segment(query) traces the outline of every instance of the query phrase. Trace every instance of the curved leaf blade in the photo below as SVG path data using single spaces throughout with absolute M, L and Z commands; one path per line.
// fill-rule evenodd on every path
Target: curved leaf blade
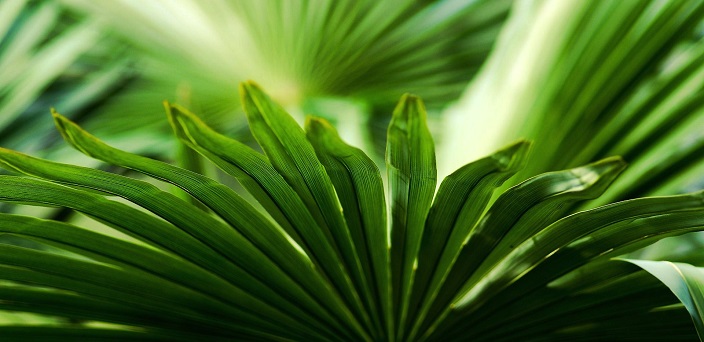
M 607 159 L 578 168 L 542 174 L 527 180 L 509 189 L 498 198 L 483 217 L 462 241 L 460 248 L 455 252 L 451 270 L 447 273 L 446 280 L 439 291 L 442 295 L 434 301 L 431 317 L 438 317 L 457 293 L 461 293 L 474 282 L 482 278 L 486 271 L 520 244 L 563 215 L 565 208 L 561 208 L 577 200 L 593 198 L 601 194 L 623 169 L 626 164 L 618 157 Z
M 500 297 L 497 301 L 507 301 L 520 295 L 565 273 L 589 262 L 615 254 L 620 254 L 667 236 L 679 235 L 691 231 L 701 230 L 704 225 L 702 193 L 695 193 L 678 196 L 646 198 L 621 202 L 568 216 L 553 224 L 519 246 L 491 269 L 480 279 L 465 284 L 464 288 L 469 290 L 455 301 L 452 310 L 468 312 L 474 311 L 497 294 L 512 285 L 510 296 Z
M 529 153 L 530 143 L 526 141 L 520 141 L 490 156 L 464 166 L 443 180 L 429 213 L 421 245 L 417 277 L 414 285 L 412 302 L 409 315 L 414 318 L 416 322 L 410 337 L 415 336 L 431 305 L 435 300 L 442 285 L 466 237 L 479 219 L 489 203 L 494 190 L 523 167 Z
M 295 297 L 302 299 L 296 302 L 340 329 L 344 329 L 344 322 L 348 322 L 350 312 L 345 312 L 346 307 L 333 305 L 334 301 L 318 300 L 321 305 L 315 305 L 316 301 L 309 298 L 330 293 L 312 289 L 320 289 L 320 278 L 307 275 L 315 273 L 309 258 L 299 249 L 294 246 L 285 232 L 266 218 L 231 189 L 204 176 L 161 162 L 132 154 L 110 147 L 59 114 L 54 113 L 56 124 L 65 139 L 84 154 L 117 165 L 132 169 L 175 185 L 188 192 L 215 212 L 246 238 L 241 246 L 249 250 L 222 247 L 221 252 L 230 256 L 230 260 L 243 266 L 250 273 L 271 278 L 264 282 L 270 287 L 277 287 L 280 293 L 299 292 Z M 219 232 L 236 238 L 238 234 L 231 230 L 223 230 Z M 301 285 L 283 285 L 292 281 L 298 284 L 305 284 L 307 294 L 301 291 Z M 323 307 L 334 313 L 337 320 L 322 311 Z M 264 269 L 272 272 L 262 273 Z M 307 269 L 310 273 L 301 273 Z M 224 239 L 220 244 L 228 242 Z
M 79 254 L 101 262 L 116 265 L 126 270 L 137 269 L 194 290 L 228 304 L 241 310 L 243 319 L 251 319 L 250 311 L 260 317 L 273 318 L 290 326 L 299 325 L 276 309 L 218 277 L 186 261 L 160 251 L 100 234 L 65 223 L 14 215 L 0 214 L 0 233 L 12 234 L 38 240 Z M 320 325 L 316 325 L 315 330 L 321 330 Z M 300 319 L 306 316 L 292 316 Z M 302 311 L 297 314 L 305 315 Z
M 274 167 L 299 194 L 310 211 L 329 237 L 329 243 L 338 250 L 344 263 L 341 273 L 335 274 L 333 279 L 342 294 L 364 324 L 369 327 L 371 323 L 368 312 L 361 300 L 360 291 L 365 297 L 370 297 L 368 280 L 365 276 L 350 233 L 341 211 L 341 207 L 333 185 L 323 166 L 318 159 L 312 146 L 306 139 L 304 131 L 287 112 L 252 82 L 245 82 L 240 85 L 241 100 L 252 132 Z
M 215 163 L 220 168 L 237 179 L 269 212 L 304 250 L 308 253 L 315 265 L 329 275 L 339 275 L 341 261 L 336 251 L 330 246 L 329 241 L 299 196 L 268 161 L 266 157 L 240 142 L 226 137 L 215 132 L 193 114 L 181 106 L 165 103 L 171 125 L 179 138 Z M 315 293 L 327 295 L 325 301 L 342 308 L 345 304 L 337 293 L 329 294 L 331 288 L 315 290 Z M 329 285 L 325 281 L 322 285 Z
M 653 261 L 643 260 L 623 259 L 623 261 L 629 262 L 642 268 L 665 284 L 677 297 L 684 305 L 691 316 L 697 331 L 700 340 L 704 340 L 704 269 L 687 264 L 662 261 Z
M 393 320 L 389 254 L 390 244 L 388 236 L 385 200 L 383 182 L 378 168 L 370 158 L 360 150 L 346 144 L 331 125 L 322 119 L 308 118 L 306 122 L 307 136 L 330 177 L 342 206 L 343 212 L 367 278 L 373 281 L 376 288 L 374 298 L 367 298 L 372 309 L 372 319 L 379 321 L 377 305 L 381 308 L 387 334 L 393 330 Z

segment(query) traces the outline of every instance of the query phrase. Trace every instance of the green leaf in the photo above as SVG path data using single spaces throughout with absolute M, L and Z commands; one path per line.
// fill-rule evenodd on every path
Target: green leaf
M 55 327 L 27 326 L 1 326 L 0 333 L 6 340 L 11 342 L 38 341 L 65 341 L 70 340 L 93 341 L 123 341 L 127 340 L 134 341 L 188 341 L 190 337 L 173 334 L 160 334 L 154 331 L 149 331 L 148 333 L 123 330 L 99 328 Z
M 208 158 L 225 171 L 237 178 L 240 182 L 277 220 L 283 227 L 288 227 L 297 241 L 301 241 L 300 246 L 310 253 L 314 263 L 329 274 L 333 274 L 340 269 L 341 262 L 338 255 L 334 250 L 299 196 L 276 171 L 264 156 L 244 144 L 216 133 L 184 108 L 176 105 L 167 105 L 167 112 L 176 133 L 180 138 Z M 340 307 L 345 307 L 338 295 L 325 300 Z
M 414 285 L 410 316 L 419 322 L 423 320 L 430 306 L 439 294 L 439 290 L 446 278 L 466 237 L 488 205 L 494 190 L 519 170 L 526 161 L 530 145 L 528 141 L 520 141 L 490 156 L 464 166 L 443 180 L 429 213 L 420 251 L 417 277 Z M 415 324 L 412 335 L 416 334 L 421 325 Z M 421 311 L 418 318 L 414 318 L 417 311 Z
M 493 192 L 523 167 L 530 144 L 523 140 L 458 170 L 442 182 L 434 199 L 437 180 L 434 149 L 421 100 L 407 94 L 398 105 L 388 129 L 389 223 L 380 170 L 361 150 L 347 145 L 327 122 L 310 117 L 304 131 L 290 115 L 251 82 L 241 85 L 243 103 L 255 136 L 265 154 L 215 132 L 186 109 L 165 103 L 169 119 L 180 140 L 233 176 L 263 205 L 258 209 L 223 184 L 199 174 L 108 146 L 64 117 L 53 113 L 60 132 L 69 143 L 88 155 L 178 186 L 207 210 L 144 181 L 97 170 L 46 161 L 0 148 L 0 166 L 25 176 L 0 176 L 0 202 L 72 208 L 135 238 L 122 240 L 67 223 L 0 213 L 0 311 L 32 314 L 46 327 L 65 328 L 61 320 L 87 320 L 71 326 L 82 329 L 106 322 L 105 339 L 122 328 L 146 338 L 165 339 L 182 331 L 184 339 L 293 340 L 465 340 L 480 341 L 624 339 L 653 340 L 691 338 L 696 331 L 686 318 L 687 310 L 667 288 L 640 268 L 609 259 L 664 238 L 704 229 L 704 193 L 624 201 L 569 215 L 580 202 L 600 196 L 626 166 L 617 156 L 580 167 L 538 175 L 513 186 L 494 199 Z M 79 333 L 73 330 L 54 330 L 57 339 Z M 42 336 L 17 329 L 16 337 Z
M 365 325 L 371 324 L 369 316 L 362 303 L 358 291 L 363 293 L 365 297 L 370 298 L 368 281 L 364 274 L 348 227 L 341 212 L 341 207 L 332 183 L 323 166 L 318 159 L 312 146 L 305 138 L 305 132 L 279 105 L 275 103 L 252 82 L 242 83 L 240 89 L 243 104 L 252 132 L 274 167 L 300 196 L 321 227 L 329 237 L 329 243 L 338 250 L 345 264 L 340 267 L 340 272 L 332 276 L 342 294 Z
M 247 260 L 237 260 L 243 269 L 236 266 L 204 245 L 199 243 L 190 236 L 151 216 L 120 203 L 107 200 L 97 195 L 45 182 L 10 176 L 0 176 L 0 197 L 5 201 L 14 201 L 47 205 L 66 206 L 85 213 L 137 238 L 176 254 L 227 279 L 235 285 L 244 288 L 260 298 L 293 313 L 291 317 L 306 317 L 293 315 L 302 313 L 295 306 L 271 301 L 272 296 L 282 301 L 285 297 L 266 286 L 276 287 L 274 283 L 265 283 L 243 270 L 256 268 L 259 276 L 267 276 L 266 271 L 273 272 L 269 277 L 283 283 L 287 279 L 277 274 L 277 269 L 267 264 L 265 258 L 249 260 L 255 265 L 246 265 Z M 260 304 L 252 307 L 263 307 L 264 311 L 272 315 L 276 314 Z M 296 287 L 290 287 L 285 291 L 295 291 Z M 8 218 L 5 223 L 9 224 L 15 221 Z M 250 258 L 257 255 L 250 250 Z M 247 300 L 244 295 L 241 300 Z M 256 304 L 257 300 L 250 303 Z
M 29 13 L 28 29 L 20 30 L 16 36 L 5 38 L 5 33 L 0 27 L 0 39 L 5 45 L 0 58 L 0 91 L 5 94 L 0 100 L 0 109 L 4 114 L 0 119 L 0 127 L 4 127 L 20 116 L 42 93 L 53 82 L 62 75 L 69 66 L 99 40 L 101 35 L 96 21 L 84 21 L 55 36 L 49 34 L 52 27 L 59 18 L 60 9 L 56 3 L 44 3 L 40 9 Z M 22 2 L 10 1 L 6 5 L 9 16 L 15 13 L 11 7 L 22 6 Z M 51 38 L 46 42 L 47 35 Z M 12 23 L 12 19 L 7 22 Z
M 677 127 L 692 126 L 686 119 L 701 118 L 701 105 L 695 105 L 702 89 L 701 66 L 702 43 L 697 34 L 697 26 L 704 17 L 704 4 L 696 1 L 681 1 L 661 3 L 646 1 L 606 2 L 583 2 L 547 1 L 518 4 L 485 67 L 463 97 L 458 107 L 447 113 L 458 118 L 447 122 L 451 143 L 442 155 L 456 153 L 443 168 L 448 171 L 471 160 L 470 154 L 480 155 L 511 139 L 522 137 L 536 140 L 536 156 L 523 175 L 532 176 L 540 172 L 576 166 L 614 155 L 621 155 L 632 165 L 652 149 L 638 147 L 641 140 L 654 147 L 665 140 L 647 138 L 649 132 L 667 135 Z M 617 183 L 629 183 L 640 176 L 649 176 L 648 170 L 638 171 L 631 167 Z M 484 144 L 476 144 L 473 149 L 462 149 L 466 135 L 475 136 Z M 683 144 L 687 139 L 683 135 L 674 134 Z M 654 161 L 650 166 L 671 163 Z M 492 113 L 481 118 L 481 113 Z M 498 102 L 494 99 L 512 99 Z
M 623 259 L 642 268 L 664 283 L 677 297 L 684 305 L 691 316 L 698 333 L 700 340 L 704 339 L 704 330 L 703 313 L 702 308 L 704 304 L 704 294 L 703 290 L 704 282 L 704 271 L 700 268 L 688 264 L 663 261 L 631 260 Z
M 643 334 L 649 332 L 655 336 L 662 336 L 651 330 L 657 327 L 651 323 L 646 323 L 647 313 L 657 311 L 664 306 L 672 306 L 678 301 L 667 289 L 645 272 L 628 264 L 606 260 L 599 262 L 592 262 L 546 284 L 532 292 L 514 300 L 510 306 L 505 306 L 500 310 L 495 310 L 479 319 L 456 325 L 452 333 L 453 338 L 492 340 L 523 340 L 551 336 L 562 336 L 568 340 L 580 338 L 593 330 L 598 331 L 598 326 L 612 322 L 631 328 L 630 333 L 636 332 Z M 682 322 L 677 320 L 663 320 L 661 325 L 673 327 L 673 334 L 689 330 L 682 328 Z M 575 332 L 562 334 L 555 332 L 564 330 L 568 331 L 571 327 L 575 327 Z M 466 324 L 472 324 L 477 329 L 466 329 Z M 625 334 L 613 332 L 616 339 Z
M 513 251 L 477 282 L 468 281 L 464 287 L 465 295 L 456 299 L 448 316 L 442 320 L 474 324 L 462 318 L 469 314 L 474 319 L 483 320 L 489 315 L 495 314 L 495 309 L 513 302 L 524 296 L 535 295 L 537 300 L 543 294 L 537 290 L 565 273 L 592 262 L 629 252 L 663 238 L 700 230 L 704 227 L 701 193 L 687 195 L 657 198 L 647 198 L 622 202 L 569 216 L 548 227 Z M 494 282 L 498 277 L 503 280 Z
M 233 309 L 213 299 L 169 282 L 159 280 L 142 272 L 121 270 L 112 266 L 79 260 L 45 252 L 7 245 L 0 245 L 0 264 L 19 267 L 15 269 L 6 268 L 3 277 L 8 280 L 21 281 L 68 290 L 132 306 L 160 315 L 174 316 L 194 323 L 199 326 L 238 331 L 257 332 L 251 327 L 258 326 L 266 330 L 278 328 L 263 318 L 238 322 L 232 322 L 222 318 L 237 313 Z M 189 302 L 188 308 L 183 306 L 183 302 Z
M 511 201 L 519 205 L 506 210 L 506 214 L 497 216 L 504 218 L 511 216 L 508 212 L 515 213 L 523 212 L 519 219 L 515 222 L 500 241 L 492 250 L 477 273 L 482 273 L 488 266 L 492 266 L 513 249 L 568 213 L 574 203 L 595 198 L 601 195 L 612 183 L 626 167 L 625 161 L 618 157 L 612 157 L 581 167 L 572 169 L 562 172 L 547 173 L 533 178 L 507 191 L 504 198 L 512 198 Z M 535 200 L 522 198 L 522 194 L 531 197 L 540 191 L 542 181 L 544 181 L 545 187 L 541 190 L 550 193 L 526 211 L 522 210 Z M 487 215 L 491 215 L 492 210 L 499 210 L 497 201 L 497 208 L 492 207 Z M 494 224 L 499 227 L 507 222 Z M 529 185 L 531 181 L 537 184 Z
M 648 198 L 626 201 L 571 215 L 554 223 L 517 247 L 479 279 L 471 280 L 464 285 L 463 295 L 459 296 L 453 305 L 454 310 L 464 312 L 475 311 L 493 298 L 497 294 L 511 287 L 510 296 L 496 297 L 498 302 L 508 301 L 594 259 L 625 253 L 631 248 L 637 248 L 643 243 L 650 243 L 663 237 L 677 235 L 690 231 L 702 229 L 703 222 L 702 211 L 704 207 L 701 193 L 677 196 Z
M 254 197 L 301 248 L 314 257 L 320 252 L 320 248 L 326 246 L 324 237 L 320 238 L 320 230 L 314 229 L 317 225 L 299 197 L 269 163 L 266 157 L 237 140 L 231 139 L 214 131 L 193 114 L 181 106 L 165 103 L 168 116 L 175 133 L 180 139 L 213 162 L 224 171 L 236 178 L 245 189 L 251 193 Z M 334 254 L 328 251 L 324 258 L 335 258 Z
M 71 225 L 54 221 L 38 219 L 14 215 L 0 214 L 0 232 L 31 238 L 54 245 L 104 263 L 117 265 L 124 269 L 139 269 L 167 280 L 189 288 L 238 308 L 246 320 L 252 311 L 263 317 L 277 317 L 278 321 L 292 321 L 275 309 L 222 279 L 189 263 L 165 253 L 149 248 L 99 234 Z
M 179 325 L 191 325 L 187 321 L 179 319 L 173 316 L 160 316 L 146 310 L 108 300 L 80 295 L 66 291 L 34 288 L 25 286 L 5 286 L 0 286 L 0 309 L 12 311 L 24 311 L 33 312 L 78 320 L 100 320 L 104 322 L 110 322 L 140 326 L 148 329 L 164 327 L 178 331 Z M 1 266 L 4 271 L 8 266 Z
M 393 319 L 389 252 L 390 246 L 386 218 L 386 206 L 383 184 L 379 170 L 372 160 L 360 150 L 344 143 L 334 128 L 324 120 L 316 118 L 308 118 L 306 122 L 307 136 L 330 177 L 342 206 L 343 212 L 367 278 L 373 281 L 376 288 L 373 297 L 367 299 L 372 310 L 372 318 L 379 322 L 378 311 L 380 305 L 387 335 L 393 331 Z
M 139 58 L 137 65 L 147 85 L 128 89 L 132 96 L 119 102 L 112 110 L 115 115 L 124 106 L 130 106 L 127 112 L 154 114 L 151 104 L 173 97 L 174 90 L 186 81 L 193 89 L 193 108 L 202 108 L 207 122 L 218 127 L 232 126 L 231 114 L 237 109 L 237 100 L 230 96 L 236 83 L 252 78 L 260 81 L 278 101 L 288 105 L 312 96 L 326 95 L 355 97 L 384 105 L 394 101 L 405 91 L 416 92 L 438 107 L 456 98 L 488 55 L 513 2 L 508 0 L 450 1 L 419 2 L 406 0 L 387 2 L 365 0 L 352 2 L 310 3 L 303 1 L 291 1 L 284 3 L 231 3 L 188 1 L 177 3 L 161 3 L 140 7 L 120 2 L 98 5 L 90 1 L 72 0 L 64 2 L 73 10 L 103 20 L 111 31 L 127 42 Z M 175 14 L 172 16 L 153 16 L 151 12 Z M 238 49 L 231 46 L 232 41 L 240 42 Z M 191 23 L 188 28 L 183 25 L 184 20 Z
M 397 310 L 397 338 L 403 339 L 405 330 L 408 309 L 418 261 L 418 257 L 426 219 L 432 202 L 437 180 L 434 144 L 426 123 L 426 110 L 421 100 L 413 95 L 404 95 L 395 109 L 388 129 L 386 159 L 391 205 L 391 255 L 392 287 L 395 294 L 394 305 Z
M 450 260 L 442 264 L 445 282 L 436 290 L 440 295 L 434 298 L 433 306 L 430 310 L 430 317 L 436 317 L 458 292 L 462 293 L 474 279 L 481 279 L 487 270 L 527 239 L 532 238 L 545 227 L 563 216 L 564 207 L 577 200 L 589 199 L 600 195 L 625 166 L 621 158 L 612 158 L 579 168 L 543 174 L 525 181 L 509 189 L 501 195 L 475 226 L 465 228 L 465 234 L 456 236 L 455 249 L 449 252 Z
M 335 313 L 345 323 L 349 316 L 344 307 L 335 306 L 330 302 L 323 300 L 316 301 L 323 306 L 319 306 L 311 296 L 323 296 L 330 292 L 320 287 L 320 277 L 310 275 L 316 274 L 307 256 L 294 246 L 280 227 L 274 225 L 229 188 L 206 177 L 165 163 L 134 155 L 108 146 L 59 115 L 55 114 L 57 125 L 67 141 L 86 154 L 104 161 L 136 170 L 175 185 L 188 192 L 220 216 L 235 229 L 218 230 L 218 234 L 225 234 L 216 242 L 223 248 L 218 251 L 227 256 L 230 261 L 236 264 L 252 275 L 256 274 L 267 285 L 263 287 L 249 282 L 253 289 L 270 287 L 284 293 L 294 292 L 297 304 L 308 308 L 333 325 L 342 328 L 339 322 L 331 321 L 331 317 L 323 311 L 324 307 Z M 226 247 L 227 241 L 221 238 L 240 240 L 237 249 Z M 310 289 L 305 293 L 299 286 L 305 284 Z M 274 298 L 268 295 L 263 298 Z M 306 273 L 300 271 L 308 269 Z

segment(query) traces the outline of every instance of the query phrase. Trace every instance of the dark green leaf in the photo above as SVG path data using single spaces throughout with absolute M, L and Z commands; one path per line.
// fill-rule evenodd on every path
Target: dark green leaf
M 379 321 L 377 305 L 381 307 L 386 333 L 393 331 L 393 319 L 389 251 L 390 246 L 386 218 L 386 205 L 382 180 L 379 170 L 372 160 L 361 151 L 343 142 L 334 128 L 322 119 L 310 118 L 306 121 L 307 135 L 333 183 L 360 259 L 368 279 L 374 280 L 376 288 L 374 298 L 367 298 L 373 319 Z
M 443 180 L 429 214 L 420 251 L 417 277 L 414 285 L 411 310 L 420 311 L 417 321 L 422 321 L 430 306 L 438 295 L 438 291 L 447 276 L 464 240 L 481 216 L 490 200 L 494 190 L 519 170 L 526 161 L 530 143 L 522 140 L 490 156 L 464 166 Z M 416 323 L 412 336 L 421 327 Z M 416 318 L 414 313 L 411 317 Z
M 317 220 L 319 225 L 329 237 L 328 243 L 338 250 L 344 262 L 339 273 L 330 275 L 347 301 L 354 309 L 366 326 L 372 323 L 357 291 L 363 292 L 366 297 L 370 297 L 368 280 L 364 274 L 348 228 L 341 211 L 341 206 L 332 183 L 323 166 L 318 159 L 312 146 L 306 139 L 304 130 L 276 103 L 251 81 L 240 85 L 242 101 L 252 132 L 274 167 L 301 197 L 311 213 Z
M 418 262 L 418 257 L 426 219 L 431 206 L 437 181 L 434 144 L 426 123 L 426 110 L 421 100 L 413 95 L 404 95 L 395 109 L 388 129 L 386 159 L 391 205 L 391 256 L 392 286 L 394 293 L 394 307 L 397 311 L 397 339 L 403 339 L 407 322 L 412 289 Z

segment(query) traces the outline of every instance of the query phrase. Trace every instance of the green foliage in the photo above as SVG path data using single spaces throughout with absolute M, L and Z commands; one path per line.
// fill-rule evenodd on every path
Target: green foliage
M 704 108 L 701 95 L 704 88 L 704 42 L 701 35 L 701 23 L 704 18 L 704 3 L 700 1 L 595 1 L 566 0 L 562 1 L 519 1 L 485 66 L 454 109 L 456 119 L 448 121 L 449 143 L 443 152 L 455 157 L 446 159 L 442 169 L 447 172 L 517 137 L 524 137 L 535 141 L 535 157 L 521 174 L 527 177 L 546 171 L 578 166 L 614 155 L 620 155 L 631 165 L 601 199 L 592 202 L 591 206 L 643 196 L 679 193 L 701 189 L 703 139 L 700 127 L 704 124 Z M 466 136 L 473 136 L 484 144 L 468 144 Z
M 674 293 L 683 303 L 687 310 L 692 316 L 697 327 L 697 331 L 701 341 L 704 330 L 702 316 L 702 307 L 704 304 L 704 292 L 702 292 L 702 284 L 704 284 L 704 274 L 702 269 L 687 264 L 666 262 L 662 262 L 639 260 L 626 260 L 639 266 L 655 276 L 671 289 Z
M 105 36 L 98 21 L 72 15 L 55 2 L 44 2 L 17 0 L 8 0 L 0 3 L 0 114 L 0 145 L 26 151 L 42 151 L 53 144 L 52 135 L 44 132 L 52 132 L 52 123 L 44 114 L 50 104 L 77 117 L 84 115 L 89 108 L 94 106 L 125 82 L 127 65 L 119 46 Z M 98 42 L 102 42 L 102 49 L 93 48 Z M 37 132 L 42 132 L 42 137 L 37 139 Z
M 438 107 L 456 99 L 489 53 L 512 4 L 510 0 L 455 1 L 451 0 L 427 1 L 405 0 L 381 1 L 366 0 L 352 1 L 308 0 L 274 1 L 184 0 L 143 2 L 127 0 L 101 2 L 78 0 L 62 0 L 61 4 L 74 11 L 102 21 L 106 31 L 120 38 L 131 47 L 135 61 L 134 70 L 140 78 L 122 92 L 110 98 L 110 103 L 96 115 L 106 118 L 124 131 L 145 126 L 160 127 L 163 122 L 158 104 L 164 99 L 179 102 L 197 110 L 204 121 L 221 131 L 232 133 L 246 130 L 243 120 L 233 120 L 234 114 L 241 114 L 239 99 L 232 96 L 238 82 L 255 79 L 266 87 L 275 99 L 287 107 L 297 108 L 319 97 L 336 97 L 353 98 L 370 104 L 387 106 L 407 91 L 417 93 Z M 90 129 L 98 131 L 104 129 L 96 125 Z
M 379 168 L 360 150 L 344 143 L 332 126 L 320 118 L 309 118 L 304 129 L 253 82 L 241 85 L 242 102 L 253 133 L 264 153 L 216 132 L 183 107 L 165 102 L 168 118 L 178 138 L 239 181 L 261 207 L 256 207 L 230 188 L 201 174 L 111 147 L 55 112 L 55 123 L 66 141 L 84 154 L 179 187 L 202 205 L 195 205 L 145 181 L 90 168 L 61 164 L 0 148 L 0 166 L 19 175 L 0 176 L 0 201 L 33 205 L 68 207 L 106 224 L 126 235 L 122 237 L 102 234 L 68 223 L 0 213 L 0 232 L 38 243 L 42 249 L 0 244 L 0 308 L 68 319 L 74 323 L 35 327 L 0 326 L 3 340 L 155 340 L 244 340 L 505 341 L 620 340 L 631 338 L 641 341 L 696 339 L 701 323 L 699 292 L 684 292 L 678 281 L 698 290 L 698 269 L 680 265 L 685 278 L 678 279 L 655 264 L 633 261 L 644 268 L 609 259 L 658 240 L 704 228 L 704 193 L 636 199 L 576 212 L 579 203 L 602 195 L 626 165 L 616 156 L 579 167 L 534 176 L 494 196 L 496 191 L 527 163 L 530 144 L 522 140 L 463 167 L 441 180 L 438 191 L 433 140 L 426 126 L 425 107 L 419 98 L 406 94 L 398 104 L 389 127 L 387 153 L 388 198 Z M 647 271 L 653 273 L 674 290 L 674 294 Z

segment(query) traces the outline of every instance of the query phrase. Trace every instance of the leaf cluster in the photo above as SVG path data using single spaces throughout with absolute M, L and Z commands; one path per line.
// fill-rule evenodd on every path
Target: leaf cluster
M 97 233 L 69 223 L 0 213 L 0 232 L 47 245 L 40 249 L 1 244 L 0 254 L 0 308 L 110 325 L 80 324 L 37 327 L 0 326 L 0 334 L 8 340 L 39 339 L 128 340 L 325 340 L 426 341 L 467 340 L 480 341 L 637 339 L 642 341 L 697 338 L 687 313 L 688 309 L 701 333 L 700 302 L 699 269 L 679 264 L 682 273 L 667 272 L 660 263 L 612 261 L 614 257 L 664 238 L 704 228 L 704 193 L 635 199 L 577 212 L 577 204 L 601 195 L 626 166 L 618 156 L 578 167 L 534 176 L 498 194 L 494 193 L 527 163 L 530 143 L 522 140 L 457 170 L 438 183 L 434 144 L 426 123 L 426 111 L 420 98 L 406 94 L 397 105 L 388 129 L 386 164 L 388 197 L 379 168 L 360 150 L 343 142 L 334 128 L 322 119 L 308 118 L 304 129 L 253 82 L 241 84 L 241 100 L 253 134 L 264 153 L 214 131 L 182 106 L 165 103 L 168 118 L 177 137 L 241 183 L 263 211 L 226 186 L 204 175 L 111 147 L 54 111 L 55 124 L 66 141 L 84 154 L 179 187 L 201 205 L 195 205 L 140 179 L 41 159 L 0 148 L 0 165 L 22 176 L 0 176 L 0 201 L 70 208 L 98 220 L 131 237 L 127 240 Z M 660 277 L 676 294 L 666 288 L 647 272 Z

